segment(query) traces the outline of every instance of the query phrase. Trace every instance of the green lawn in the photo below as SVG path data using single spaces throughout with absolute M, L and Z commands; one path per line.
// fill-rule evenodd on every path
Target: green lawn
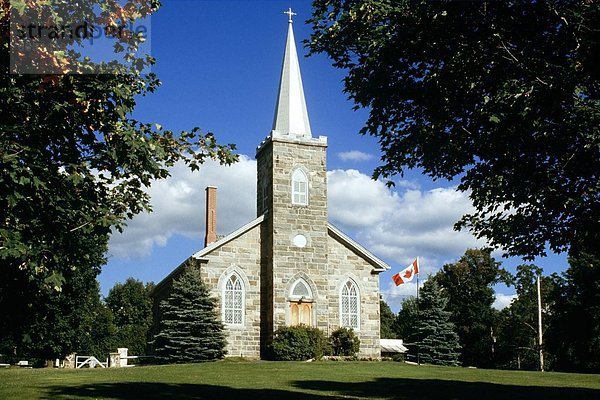
M 289 362 L 242 362 L 224 361 L 213 363 L 181 365 L 136 367 L 124 369 L 66 370 L 36 369 L 14 369 L 0 370 L 0 399 L 24 399 L 33 398 L 56 399 L 73 398 L 96 399 L 100 398 L 119 399 L 279 399 L 287 400 L 298 399 L 308 400 L 324 398 L 377 399 L 466 399 L 497 400 L 534 399 L 600 399 L 600 375 L 504 371 L 409 365 L 391 362 L 317 362 L 311 363 Z

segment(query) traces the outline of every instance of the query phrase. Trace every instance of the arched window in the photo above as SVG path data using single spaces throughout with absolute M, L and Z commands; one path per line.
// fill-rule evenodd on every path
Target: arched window
M 312 295 L 310 289 L 305 281 L 301 279 L 299 279 L 295 284 L 293 287 L 291 294 L 291 298 L 297 298 L 312 299 Z
M 235 273 L 230 276 L 225 285 L 223 296 L 223 308 L 222 312 L 223 316 L 223 322 L 226 324 L 232 324 L 239 325 L 243 324 L 244 310 L 244 292 L 243 283 L 239 276 Z
M 343 286 L 341 292 L 340 306 L 341 326 L 355 329 L 359 329 L 359 318 L 360 310 L 359 293 L 357 285 L 350 278 Z
M 300 169 L 296 169 L 292 175 L 292 204 L 299 205 L 308 205 L 308 179 L 306 174 Z

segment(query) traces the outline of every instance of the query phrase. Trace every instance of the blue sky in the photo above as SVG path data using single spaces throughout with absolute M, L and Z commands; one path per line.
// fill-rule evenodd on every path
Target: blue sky
M 204 187 L 211 184 L 219 187 L 218 216 L 218 234 L 227 234 L 255 217 L 255 148 L 271 130 L 287 27 L 287 16 L 282 12 L 291 6 L 296 13 L 294 28 L 299 54 L 305 93 L 313 136 L 328 136 L 329 206 L 330 220 L 391 265 L 392 269 L 380 276 L 381 292 L 396 312 L 403 297 L 414 294 L 414 284 L 393 287 L 390 277 L 420 255 L 425 274 L 433 273 L 446 263 L 456 261 L 467 248 L 483 244 L 466 232 L 455 233 L 451 226 L 470 206 L 467 195 L 455 192 L 452 182 L 434 181 L 412 170 L 398 180 L 396 188 L 391 190 L 369 178 L 379 159 L 379 150 L 375 139 L 357 134 L 367 117 L 367 111 L 355 111 L 343 92 L 343 71 L 334 69 L 323 54 L 305 58 L 306 51 L 300 42 L 310 36 L 310 27 L 302 23 L 311 16 L 310 1 L 211 1 L 167 0 L 151 20 L 152 55 L 158 60 L 153 70 L 163 83 L 158 92 L 140 100 L 134 116 L 145 122 L 156 122 L 171 130 L 188 130 L 195 126 L 214 132 L 220 143 L 235 143 L 242 157 L 240 163 L 228 168 L 209 163 L 193 174 L 179 166 L 175 167 L 169 180 L 157 183 L 148 190 L 153 197 L 154 214 L 134 217 L 123 235 L 117 234 L 111 238 L 108 262 L 99 278 L 103 295 L 115 284 L 131 276 L 141 280 L 158 282 L 190 255 L 202 248 L 204 227 Z M 535 262 L 548 273 L 563 271 L 566 267 L 565 256 L 552 256 Z M 499 302 L 509 301 L 514 288 L 497 287 Z M 504 266 L 512 272 L 521 259 L 503 260 Z

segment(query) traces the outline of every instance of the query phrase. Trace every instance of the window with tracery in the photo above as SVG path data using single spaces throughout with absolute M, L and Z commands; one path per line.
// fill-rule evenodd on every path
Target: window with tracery
M 232 274 L 227 281 L 224 289 L 223 300 L 223 322 L 227 324 L 243 324 L 244 308 L 244 292 L 243 283 L 237 274 Z
M 341 326 L 355 329 L 359 329 L 359 315 L 360 311 L 359 304 L 359 293 L 357 285 L 350 279 L 343 285 L 341 292 L 340 307 Z

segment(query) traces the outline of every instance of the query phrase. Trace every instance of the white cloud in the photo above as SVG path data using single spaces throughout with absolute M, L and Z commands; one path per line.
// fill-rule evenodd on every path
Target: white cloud
M 392 270 L 381 275 L 382 294 L 392 299 L 415 291 L 413 283 L 392 287 L 391 276 L 409 264 L 417 256 L 421 257 L 421 279 L 425 280 L 428 274 L 435 273 L 443 264 L 456 261 L 467 248 L 482 246 L 483 242 L 477 240 L 467 232 L 455 232 L 452 225 L 464 214 L 473 210 L 470 201 L 464 193 L 457 192 L 454 187 L 442 187 L 431 190 L 420 190 L 416 184 L 403 185 L 392 190 L 381 181 L 375 181 L 365 174 L 353 169 L 328 171 L 328 182 L 329 220 L 374 253 L 392 265 Z M 111 237 L 110 254 L 118 258 L 138 258 L 148 256 L 154 247 L 166 246 L 174 235 L 182 235 L 198 241 L 198 249 L 203 246 L 205 197 L 204 190 L 207 185 L 218 185 L 218 234 L 227 234 L 246 223 L 255 217 L 256 161 L 243 155 L 239 162 L 227 168 L 211 161 L 204 164 L 199 172 L 190 172 L 184 165 L 177 165 L 172 169 L 170 178 L 155 182 L 149 190 L 152 200 L 153 213 L 138 215 L 131 221 L 123 234 L 115 234 Z M 393 308 L 397 312 L 399 299 Z
M 517 298 L 517 294 L 508 294 L 496 293 L 495 296 L 495 300 L 492 306 L 494 308 L 498 310 L 501 310 L 509 306 L 513 300 Z
M 486 242 L 477 239 L 467 231 L 456 232 L 453 228 L 454 224 L 462 215 L 474 211 L 471 202 L 466 194 L 458 191 L 453 187 L 442 187 L 429 190 L 419 190 L 416 185 L 404 185 L 393 190 L 388 188 L 383 181 L 374 181 L 368 176 L 358 171 L 351 169 L 328 171 L 328 187 L 329 217 L 332 222 L 351 235 L 372 252 L 386 261 L 392 266 L 392 270 L 381 275 L 381 285 L 382 295 L 390 300 L 392 309 L 397 312 L 405 291 L 414 292 L 411 284 L 395 287 L 391 282 L 391 276 L 405 267 L 417 256 L 421 257 L 421 277 L 425 279 L 447 263 L 454 262 L 463 255 L 466 249 L 484 246 Z
M 213 185 L 218 187 L 217 198 L 217 230 L 219 234 L 229 233 L 255 217 L 256 169 L 256 162 L 245 156 L 241 156 L 239 162 L 230 166 L 222 166 L 211 160 L 201 166 L 200 171 L 192 172 L 180 163 L 171 169 L 171 177 L 153 183 L 149 190 L 153 212 L 138 215 L 130 221 L 123 234 L 116 233 L 112 235 L 108 252 L 113 256 L 120 258 L 133 258 L 149 256 L 154 246 L 163 247 L 167 245 L 169 239 L 176 233 L 198 240 L 198 248 L 202 248 L 205 223 L 205 186 Z
M 356 170 L 335 170 L 328 173 L 328 194 L 330 219 L 341 228 L 354 232 L 356 237 L 371 250 L 389 261 L 404 265 L 410 263 L 415 256 L 422 256 L 424 266 L 456 259 L 468 248 L 482 246 L 485 242 L 476 240 L 469 232 L 455 232 L 452 225 L 464 214 L 473 210 L 468 196 L 452 187 L 440 188 L 424 191 L 411 189 L 400 192 L 392 191 L 381 181 L 376 181 Z
M 373 158 L 373 154 L 365 153 L 357 150 L 353 150 L 351 151 L 350 151 L 338 153 L 338 156 L 341 160 L 346 161 L 359 162 L 363 161 L 367 161 Z

